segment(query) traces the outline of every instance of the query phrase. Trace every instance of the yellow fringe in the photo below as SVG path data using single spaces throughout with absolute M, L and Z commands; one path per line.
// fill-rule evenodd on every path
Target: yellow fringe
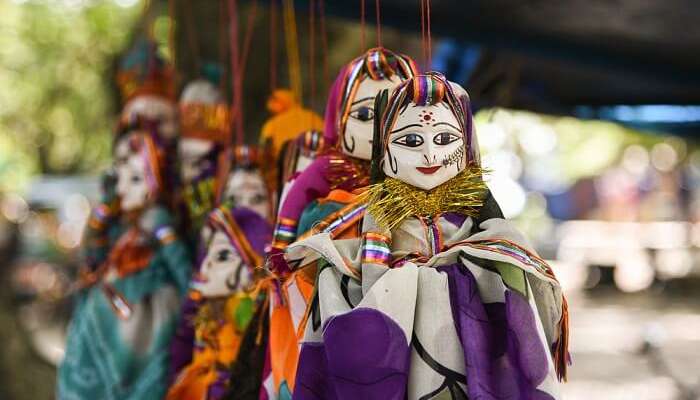
M 483 203 L 487 188 L 483 178 L 484 170 L 476 165 L 471 165 L 450 180 L 428 191 L 423 190 L 394 178 L 386 178 L 383 182 L 371 185 L 366 193 L 368 206 L 367 211 L 372 215 L 379 226 L 390 230 L 396 227 L 406 218 L 412 216 L 434 216 L 441 213 L 456 212 L 475 217 Z

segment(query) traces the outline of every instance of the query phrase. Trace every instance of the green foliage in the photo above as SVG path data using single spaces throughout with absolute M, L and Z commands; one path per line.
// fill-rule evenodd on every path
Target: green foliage
M 110 86 L 113 78 L 112 63 L 117 53 L 126 45 L 141 8 L 136 6 L 125 8 L 112 1 L 79 1 L 16 0 L 12 1 L 0 1 L 0 122 L 0 189 L 11 190 L 19 188 L 33 174 L 96 172 L 108 161 L 111 133 L 115 111 Z

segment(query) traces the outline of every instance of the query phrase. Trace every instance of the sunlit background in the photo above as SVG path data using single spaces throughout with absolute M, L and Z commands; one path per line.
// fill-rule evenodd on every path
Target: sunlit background
M 486 60 L 494 56 L 490 48 L 436 36 L 434 68 L 448 72 L 448 78 L 464 83 L 477 107 L 476 126 L 484 166 L 490 171 L 487 182 L 507 217 L 517 221 L 543 257 L 552 262 L 570 301 L 573 364 L 565 393 L 568 399 L 693 399 L 698 394 L 700 358 L 700 148 L 693 139 L 693 129 L 680 131 L 665 128 L 699 124 L 700 106 L 677 104 L 580 104 L 561 112 L 543 113 L 521 110 L 519 101 L 498 101 L 480 86 Z M 71 297 L 65 296 L 79 266 L 79 246 L 90 208 L 99 195 L 98 174 L 109 165 L 112 129 L 118 109 L 113 80 L 115 60 L 147 23 L 168 57 L 168 31 L 172 22 L 166 12 L 156 10 L 144 17 L 146 6 L 139 0 L 0 0 L 0 399 L 52 399 L 55 367 L 62 357 L 66 323 L 71 313 Z M 357 20 L 329 17 L 329 62 L 332 71 L 359 53 Z M 419 25 L 408 35 L 386 26 L 383 44 L 416 56 L 420 55 Z M 265 116 L 262 106 L 250 108 L 250 141 Z M 249 86 L 265 87 L 265 74 L 252 71 Z M 254 22 L 265 26 L 264 15 Z M 310 105 L 321 111 L 323 102 Z M 265 99 L 267 92 L 253 98 Z

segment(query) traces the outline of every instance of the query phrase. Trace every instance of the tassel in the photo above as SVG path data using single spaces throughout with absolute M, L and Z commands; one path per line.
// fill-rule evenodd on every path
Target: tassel
M 566 298 L 562 297 L 562 315 L 559 324 L 559 337 L 553 346 L 554 363 L 557 376 L 560 381 L 567 382 L 567 368 L 571 363 L 571 358 L 568 350 L 569 344 L 569 324 L 568 305 Z

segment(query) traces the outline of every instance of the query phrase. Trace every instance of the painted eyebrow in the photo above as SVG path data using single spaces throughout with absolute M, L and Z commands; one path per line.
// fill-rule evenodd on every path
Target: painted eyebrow
M 404 130 L 408 128 L 415 127 L 422 127 L 422 125 L 418 124 L 410 124 L 401 128 L 394 130 L 390 132 L 392 134 L 397 133 Z
M 365 101 L 374 99 L 374 97 L 366 97 L 355 101 L 351 103 L 351 106 Z
M 460 131 L 460 129 L 451 124 L 447 122 L 438 122 L 440 123 L 433 124 L 433 128 L 434 127 L 441 125 L 446 125 L 458 131 Z

